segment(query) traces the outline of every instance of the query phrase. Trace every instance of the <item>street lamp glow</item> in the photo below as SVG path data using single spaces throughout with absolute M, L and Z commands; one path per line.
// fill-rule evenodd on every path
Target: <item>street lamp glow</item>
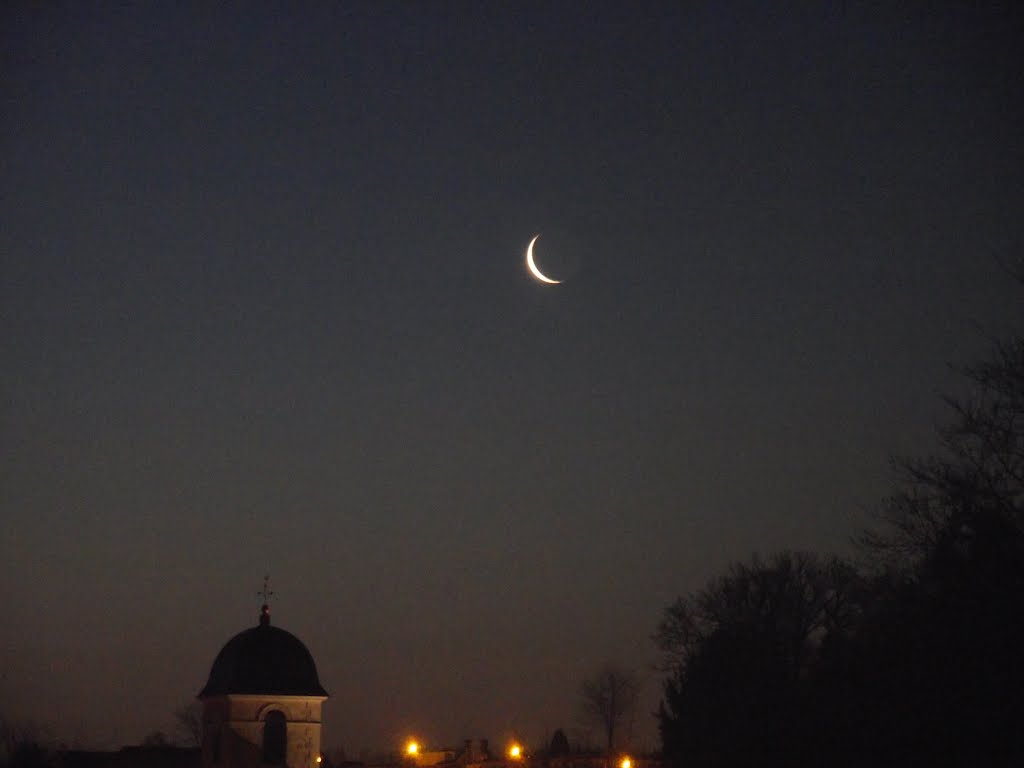
M 510 758 L 514 760 L 519 760 L 522 756 L 522 749 L 520 745 L 514 742 L 509 748 L 508 753 Z
M 406 747 L 406 751 L 407 755 L 413 757 L 417 755 L 419 751 L 419 747 L 418 743 L 414 740 L 410 740 Z
M 620 768 L 632 768 L 632 764 L 631 759 L 627 756 L 622 758 L 620 764 Z

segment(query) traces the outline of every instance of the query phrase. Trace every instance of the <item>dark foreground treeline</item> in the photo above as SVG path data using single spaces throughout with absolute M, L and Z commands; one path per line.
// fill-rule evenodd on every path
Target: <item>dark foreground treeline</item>
M 951 416 L 933 456 L 900 464 L 898 487 L 882 507 L 878 528 L 863 534 L 856 563 L 801 553 L 784 553 L 735 565 L 703 589 L 668 606 L 656 636 L 667 666 L 663 700 L 658 714 L 665 762 L 671 768 L 714 766 L 861 766 L 1024 765 L 1024 337 L 998 345 L 989 361 L 964 371 L 972 392 L 963 400 L 950 400 Z

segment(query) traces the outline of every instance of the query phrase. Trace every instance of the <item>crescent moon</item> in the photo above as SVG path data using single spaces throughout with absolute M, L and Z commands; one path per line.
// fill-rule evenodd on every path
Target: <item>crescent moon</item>
M 533 248 L 535 243 L 541 235 L 537 234 L 529 243 L 526 253 L 526 264 L 529 270 L 536 279 L 548 284 L 559 284 L 564 281 L 552 279 L 543 274 L 535 264 L 533 253 Z

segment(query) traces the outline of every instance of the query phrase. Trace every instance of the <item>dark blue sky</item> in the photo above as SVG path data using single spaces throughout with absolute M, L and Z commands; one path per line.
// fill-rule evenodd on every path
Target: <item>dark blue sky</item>
M 11 714 L 48 722 L 60 738 L 115 745 L 170 726 L 170 712 L 198 691 L 222 642 L 256 621 L 261 576 L 272 574 L 275 621 L 308 643 L 329 691 L 325 745 L 387 747 L 411 731 L 431 743 L 578 730 L 578 683 L 606 658 L 646 669 L 655 656 L 649 638 L 666 603 L 753 552 L 787 547 L 846 552 L 849 538 L 888 487 L 889 454 L 926 451 L 943 410 L 935 393 L 958 386 L 947 365 L 983 356 L 987 339 L 1021 320 L 1021 297 L 999 264 L 1020 259 L 1024 186 L 1020 17 L 994 3 L 881 4 L 659 3 L 376 3 L 308 4 L 12 5 L 3 10 L 0 338 L 2 400 L 0 700 Z M 524 272 L 523 249 L 538 232 L 537 258 L 565 284 L 542 286 Z M 652 747 L 657 678 L 651 672 L 637 732 Z

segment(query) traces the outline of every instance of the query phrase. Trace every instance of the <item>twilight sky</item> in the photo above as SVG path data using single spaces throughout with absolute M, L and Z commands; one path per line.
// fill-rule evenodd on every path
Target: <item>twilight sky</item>
M 137 742 L 200 689 L 221 644 L 257 620 L 261 579 L 271 573 L 273 620 L 309 645 L 328 691 L 324 746 L 389 747 L 410 732 L 433 744 L 516 734 L 534 743 L 559 726 L 578 735 L 578 683 L 607 658 L 648 671 L 637 733 L 655 747 L 652 632 L 665 605 L 751 553 L 793 547 L 840 552 L 889 485 L 888 456 L 927 450 L 943 412 L 936 394 L 958 386 L 946 363 L 971 361 L 1021 317 L 1021 297 L 998 263 L 1020 259 L 1024 216 L 1023 24 L 1004 4 L 793 3 L 787 10 L 759 2 L 146 4 L 9 4 L 1 14 L 0 216 L 0 503 L 0 714 L 46 722 L 58 738 L 98 746 Z M 544 286 L 525 274 L 523 249 L 538 232 L 537 261 L 565 284 Z

